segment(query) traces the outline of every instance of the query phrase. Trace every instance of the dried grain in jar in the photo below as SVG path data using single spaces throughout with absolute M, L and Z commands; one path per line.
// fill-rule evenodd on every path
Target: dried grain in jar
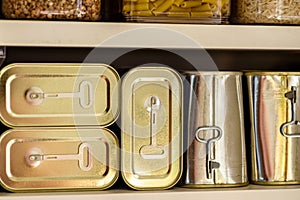
M 262 0 L 235 0 L 233 3 L 233 10 L 232 14 L 233 18 L 233 22 L 237 23 L 248 24 L 300 24 L 300 0 L 268 0 L 270 1 Z
M 101 0 L 2 0 L 2 10 L 3 14 L 6 18 L 15 19 L 37 19 L 60 20 L 76 20 L 95 21 L 100 19 L 101 9 Z

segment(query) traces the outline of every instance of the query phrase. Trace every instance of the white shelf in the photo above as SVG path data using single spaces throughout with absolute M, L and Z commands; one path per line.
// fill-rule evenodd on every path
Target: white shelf
M 134 198 L 140 200 L 154 200 L 152 199 L 160 200 L 197 200 L 201 199 L 206 200 L 232 200 L 236 199 L 251 200 L 267 200 L 265 199 L 280 200 L 284 199 L 293 200 L 299 200 L 300 192 L 300 186 L 260 186 L 250 185 L 250 186 L 238 188 L 209 189 L 189 189 L 179 188 L 163 191 L 145 191 L 121 190 L 115 190 L 117 189 L 103 191 L 91 192 L 67 192 L 45 193 L 0 193 L 0 200 L 11 200 L 15 199 L 30 200 L 62 200 L 60 199 L 69 200 L 117 200 L 130 200 Z
M 139 23 L 115 23 L 93 22 L 73 22 L 51 21 L 28 21 L 6 20 L 0 20 L 0 45 L 5 46 L 37 46 L 60 47 L 113 47 L 120 48 L 125 47 L 158 48 L 199 48 L 199 46 L 209 49 L 232 49 L 281 50 L 300 50 L 300 26 L 252 26 L 230 25 L 205 25 L 171 24 Z

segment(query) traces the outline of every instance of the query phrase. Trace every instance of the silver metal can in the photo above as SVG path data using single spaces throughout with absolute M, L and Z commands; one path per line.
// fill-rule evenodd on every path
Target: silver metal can
M 108 188 L 114 184 L 118 178 L 119 174 L 119 146 L 117 137 L 110 131 L 106 129 L 93 128 L 89 129 L 61 129 L 54 128 L 50 129 L 15 129 L 9 130 L 1 135 L 0 140 L 0 184 L 6 189 L 13 192 L 28 191 L 79 190 L 99 190 Z
M 187 99 L 185 113 L 185 125 L 186 149 L 184 161 L 184 173 L 182 181 L 182 186 L 191 188 L 204 187 L 216 187 L 239 186 L 248 184 L 246 160 L 245 138 L 244 129 L 244 118 L 241 77 L 243 73 L 237 72 L 207 72 L 189 71 L 182 74 L 186 77 L 185 91 L 185 99 Z
M 252 174 L 251 179 L 254 183 L 261 184 L 300 184 L 300 159 L 299 155 L 300 149 L 300 112 L 296 112 L 300 109 L 300 72 L 246 72 L 248 83 L 250 101 L 251 127 L 251 140 Z
M 181 176 L 182 169 L 182 81 L 180 77 L 174 70 L 164 67 L 139 67 L 130 70 L 124 78 L 122 84 L 122 131 L 121 140 L 122 156 L 121 167 L 123 179 L 132 188 L 138 190 L 165 189 L 169 188 L 175 185 Z

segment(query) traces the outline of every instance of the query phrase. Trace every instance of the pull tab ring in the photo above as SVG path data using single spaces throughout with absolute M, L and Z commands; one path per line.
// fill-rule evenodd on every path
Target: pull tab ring
M 207 144 L 205 143 L 210 143 L 218 141 L 222 136 L 222 129 L 220 127 L 216 126 L 204 126 L 202 127 L 201 127 L 196 130 L 196 134 L 195 136 L 198 142 L 204 143 Z M 203 131 L 207 131 L 210 130 L 216 130 L 218 134 L 215 136 L 207 140 L 203 138 L 202 139 L 199 135 L 199 133 Z
M 285 132 L 285 128 L 288 126 L 295 125 L 300 126 L 300 121 L 296 120 L 296 116 L 297 112 L 296 108 L 297 98 L 297 88 L 296 86 L 292 86 L 291 89 L 291 91 L 286 93 L 285 96 L 289 101 L 290 99 L 291 105 L 291 120 L 281 125 L 280 130 L 281 134 L 285 137 L 292 138 L 300 137 L 300 133 L 290 134 L 289 134 Z

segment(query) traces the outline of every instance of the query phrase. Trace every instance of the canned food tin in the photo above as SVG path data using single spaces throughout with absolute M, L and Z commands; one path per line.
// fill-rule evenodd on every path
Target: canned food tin
M 248 184 L 245 142 L 243 104 L 241 79 L 242 73 L 238 72 L 204 72 L 190 71 L 184 72 L 187 82 L 185 86 L 187 98 L 185 113 L 187 122 L 185 127 L 186 143 L 187 148 L 184 158 L 184 173 L 182 181 L 183 186 L 188 187 L 215 187 L 240 186 Z
M 162 67 L 137 67 L 129 72 L 125 77 L 122 84 L 122 133 L 121 137 L 122 159 L 121 169 L 123 178 L 128 185 L 136 190 L 165 189 L 172 187 L 180 178 L 182 170 L 182 161 L 181 157 L 182 153 L 182 81 L 178 74 L 170 68 Z
M 54 190 L 102 189 L 110 187 L 117 179 L 119 174 L 118 170 L 119 166 L 119 151 L 117 138 L 111 131 L 104 129 L 17 129 L 10 130 L 1 135 L 0 142 L 0 182 L 5 189 L 16 192 L 21 191 Z
M 119 76 L 113 68 L 107 65 L 101 64 L 11 64 L 3 69 L 0 74 L 1 81 L 0 84 L 0 112 L 2 121 L 9 126 L 77 126 L 98 125 L 103 127 L 109 125 L 115 121 L 119 113 Z
M 300 147 L 300 112 L 296 112 L 300 109 L 300 72 L 248 72 L 246 74 L 248 81 L 252 128 L 251 126 L 252 166 L 252 182 L 260 184 L 300 184 L 300 159 L 299 155 Z

